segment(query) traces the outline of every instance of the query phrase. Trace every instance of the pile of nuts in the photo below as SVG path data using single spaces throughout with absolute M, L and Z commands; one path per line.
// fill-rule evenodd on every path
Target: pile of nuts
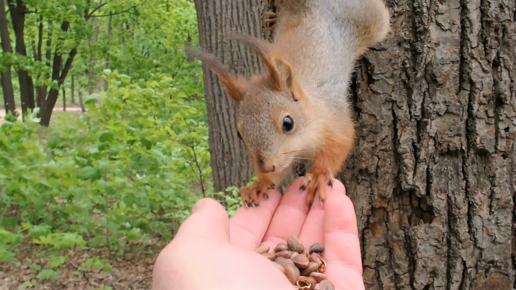
M 274 249 L 274 253 L 269 253 L 270 247 L 266 245 L 261 246 L 254 251 L 262 255 L 272 261 L 285 275 L 292 284 L 303 290 L 314 290 L 317 284 L 319 290 L 335 290 L 334 286 L 324 273 L 327 264 L 321 255 L 324 250 L 323 246 L 317 243 L 312 245 L 307 253 L 298 238 L 294 236 L 288 236 L 286 243 L 279 243 Z

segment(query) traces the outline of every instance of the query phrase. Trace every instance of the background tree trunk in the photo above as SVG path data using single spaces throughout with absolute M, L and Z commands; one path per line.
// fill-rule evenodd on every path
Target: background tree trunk
M 75 78 L 73 74 L 71 77 L 71 102 L 74 106 L 76 104 L 75 101 Z
M 64 86 L 63 85 L 61 89 L 62 89 L 63 105 L 63 111 L 66 111 L 66 90 Z
M 343 181 L 355 205 L 362 248 L 364 280 L 368 289 L 515 289 L 516 241 L 516 207 L 516 156 L 515 152 L 516 122 L 516 37 L 515 2 L 504 0 L 456 0 L 444 1 L 414 0 L 388 0 L 393 31 L 388 39 L 367 53 L 357 64 L 356 77 L 349 90 L 356 110 L 357 134 L 356 147 L 339 179 Z M 222 88 L 214 76 L 205 69 L 205 88 L 209 114 L 212 161 L 214 184 L 220 189 L 246 180 L 248 172 L 247 158 L 236 136 L 233 105 L 222 95 Z M 260 18 L 264 6 L 254 0 L 252 4 L 236 4 L 240 1 L 218 0 L 206 5 L 197 0 L 201 46 L 223 58 L 228 64 L 244 72 L 256 66 L 256 60 L 222 39 L 222 33 L 230 29 L 250 30 L 253 35 L 260 35 Z
M 268 4 L 260 0 L 242 1 L 220 0 L 207 1 L 195 0 L 197 12 L 200 37 L 200 45 L 204 50 L 213 53 L 238 74 L 249 76 L 249 72 L 256 71 L 261 67 L 258 57 L 248 49 L 232 41 L 227 40 L 224 35 L 234 29 L 258 37 L 263 36 L 262 22 L 262 15 Z M 225 96 L 222 85 L 211 71 L 204 67 L 204 81 L 209 124 L 210 149 L 214 186 L 215 190 L 224 190 L 227 186 L 234 185 L 240 186 L 249 181 L 252 176 L 252 169 L 243 145 L 237 135 L 235 112 L 235 107 L 231 100 Z
M 27 10 L 24 2 L 20 0 L 8 0 L 11 18 L 15 34 L 15 49 L 16 53 L 22 56 L 27 56 L 24 34 L 25 22 L 25 17 Z M 18 74 L 20 89 L 22 111 L 25 115 L 29 109 L 33 110 L 35 108 L 34 91 L 33 80 L 27 71 L 23 69 L 18 69 Z
M 0 74 L 6 115 L 10 112 L 14 114 L 16 107 L 12 82 L 11 69 L 11 65 L 4 67 L 5 71 Z M 11 53 L 13 52 L 10 40 L 8 28 L 8 24 L 7 17 L 5 9 L 5 4 L 4 0 L 0 0 L 0 36 L 1 46 L 4 53 Z

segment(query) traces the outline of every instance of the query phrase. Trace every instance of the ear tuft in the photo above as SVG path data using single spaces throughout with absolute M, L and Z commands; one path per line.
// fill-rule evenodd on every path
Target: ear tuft
M 232 75 L 224 64 L 217 58 L 212 54 L 191 48 L 192 47 L 185 47 L 185 53 L 189 55 L 198 59 L 207 65 L 218 77 L 223 84 L 226 92 L 230 98 L 234 100 L 237 104 L 241 102 L 244 96 L 247 84 L 245 80 L 239 77 Z
M 261 59 L 265 65 L 268 72 L 274 89 L 279 91 L 281 88 L 280 78 L 279 73 L 274 65 L 272 56 L 273 48 L 272 44 L 264 40 L 247 35 L 242 33 L 236 32 L 232 32 L 228 34 L 228 38 L 238 41 L 251 48 Z
M 304 94 L 302 89 L 296 79 L 291 65 L 287 61 L 280 57 L 276 56 L 273 59 L 274 63 L 277 68 L 281 80 L 283 80 L 285 84 L 288 89 L 292 94 L 293 100 L 297 102 L 300 99 L 304 98 Z

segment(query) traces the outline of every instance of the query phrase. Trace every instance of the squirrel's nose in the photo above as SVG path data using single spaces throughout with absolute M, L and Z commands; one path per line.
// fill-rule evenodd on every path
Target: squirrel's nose
M 274 172 L 276 168 L 276 166 L 274 165 L 269 165 L 265 163 L 264 159 L 260 157 L 259 159 L 258 157 L 258 164 L 261 170 L 265 173 Z

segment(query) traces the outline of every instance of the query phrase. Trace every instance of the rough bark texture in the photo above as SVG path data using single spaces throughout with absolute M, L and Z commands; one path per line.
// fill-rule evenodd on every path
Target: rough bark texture
M 515 155 L 516 113 L 515 1 L 453 0 L 446 1 L 401 0 L 387 1 L 392 13 L 393 34 L 389 39 L 367 54 L 358 64 L 357 77 L 352 89 L 356 103 L 358 136 L 356 149 L 341 177 L 356 208 L 363 252 L 364 278 L 368 289 L 513 289 L 515 285 L 515 264 L 516 240 L 514 231 L 516 179 Z
M 267 4 L 260 0 L 239 1 L 229 0 L 217 0 L 209 1 L 195 0 L 197 12 L 201 48 L 216 55 L 237 74 L 249 76 L 251 72 L 256 72 L 261 66 L 258 57 L 249 50 L 235 42 L 226 40 L 225 34 L 231 31 L 240 31 L 254 36 L 263 37 L 263 27 L 262 15 Z M 213 73 L 204 66 L 204 80 L 207 108 L 208 112 L 211 162 L 215 190 L 223 190 L 230 185 L 243 186 L 252 176 L 252 169 L 243 144 L 238 138 L 236 126 L 235 107 L 231 100 L 224 93 L 224 88 Z
M 350 88 L 352 100 L 356 110 L 357 134 L 356 147 L 340 177 L 355 205 L 362 247 L 364 278 L 367 289 L 484 289 L 507 290 L 515 288 L 516 248 L 516 156 L 515 152 L 516 122 L 516 4 L 514 0 L 387 0 L 392 16 L 392 32 L 390 38 L 370 51 L 357 63 L 356 78 Z M 262 8 L 272 2 L 219 0 L 207 2 L 198 0 L 199 23 L 202 46 L 222 57 L 240 72 L 256 67 L 256 59 L 222 39 L 222 33 L 230 29 L 240 29 L 260 36 Z M 247 174 L 247 158 L 236 135 L 233 108 L 222 92 L 222 88 L 212 74 L 206 70 L 205 84 L 209 114 L 213 177 L 218 189 L 241 182 Z
M 6 71 L 1 72 L 1 82 L 3 94 L 4 102 L 4 106 L 6 111 L 6 115 L 10 112 L 14 113 L 16 106 L 14 96 L 14 92 L 12 82 L 11 70 L 11 66 L 7 66 L 3 69 Z M 7 17 L 5 9 L 5 0 L 0 0 L 0 36 L 1 46 L 4 53 L 11 53 L 13 52 L 9 36 L 8 25 Z
M 15 49 L 16 53 L 22 56 L 27 56 L 26 46 L 24 37 L 25 17 L 27 10 L 24 2 L 20 0 L 8 0 L 9 9 L 15 34 Z M 34 88 L 32 79 L 27 71 L 22 69 L 18 69 L 18 74 L 20 90 L 22 110 L 23 114 L 27 113 L 28 109 L 35 109 Z

